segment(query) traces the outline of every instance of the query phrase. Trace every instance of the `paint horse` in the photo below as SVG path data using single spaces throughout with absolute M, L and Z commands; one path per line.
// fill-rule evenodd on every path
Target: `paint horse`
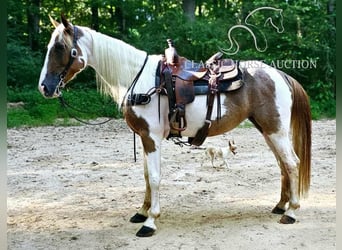
M 140 136 L 143 145 L 144 169 L 144 175 L 146 183 L 146 190 L 143 205 L 130 220 L 133 224 L 140 222 L 144 224 L 136 235 L 142 237 L 151 236 L 157 228 L 155 222 L 160 215 L 160 207 L 159 192 L 161 177 L 161 143 L 170 133 L 168 97 L 155 91 L 156 73 L 159 63 L 162 59 L 162 55 L 147 55 L 147 53 L 121 41 L 87 28 L 71 24 L 63 15 L 60 23 L 50 18 L 55 28 L 47 47 L 47 52 L 40 76 L 38 87 L 43 96 L 47 98 L 53 98 L 61 96 L 61 88 L 85 68 L 89 66 L 95 69 L 100 90 L 112 96 L 118 104 L 122 101 L 122 106 L 124 117 L 129 127 Z M 298 82 L 290 76 L 276 69 L 257 61 L 241 61 L 239 65 L 244 83 L 239 90 L 221 94 L 221 118 L 216 122 L 212 122 L 208 132 L 208 136 L 219 135 L 233 129 L 246 119 L 250 120 L 262 134 L 276 158 L 281 170 L 281 191 L 280 200 L 271 212 L 282 215 L 279 223 L 291 224 L 296 221 L 295 211 L 300 207 L 300 198 L 308 192 L 310 183 L 311 145 L 311 116 L 307 94 Z M 193 137 L 206 121 L 206 95 L 197 96 L 192 103 L 186 105 L 187 128 L 181 132 L 181 136 Z M 128 101 L 126 93 L 132 94 L 149 93 L 149 102 L 144 105 L 133 105 Z M 217 119 L 213 113 L 212 120 Z

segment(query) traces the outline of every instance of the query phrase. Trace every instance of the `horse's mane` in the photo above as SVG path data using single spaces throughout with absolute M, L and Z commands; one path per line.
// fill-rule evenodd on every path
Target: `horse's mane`
M 137 49 L 132 46 L 121 41 L 95 31 L 91 31 L 91 35 L 93 40 L 93 46 L 94 66 L 96 69 L 96 79 L 98 88 L 101 93 L 112 96 L 117 101 L 121 99 L 125 93 L 125 91 L 130 85 L 143 63 L 146 56 L 146 52 Z

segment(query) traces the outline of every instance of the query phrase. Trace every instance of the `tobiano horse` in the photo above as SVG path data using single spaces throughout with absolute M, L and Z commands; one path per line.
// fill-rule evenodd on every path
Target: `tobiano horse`
M 146 183 L 146 191 L 142 206 L 129 221 L 136 223 L 140 222 L 144 224 L 136 234 L 142 237 L 151 236 L 157 229 L 155 222 L 160 215 L 160 209 L 159 190 L 161 178 L 161 142 L 168 136 L 170 131 L 168 98 L 155 91 L 156 71 L 162 56 L 158 55 L 150 55 L 120 40 L 105 35 L 88 28 L 71 24 L 63 15 L 61 24 L 49 17 L 55 28 L 47 47 L 47 52 L 40 76 L 38 87 L 42 95 L 47 98 L 60 97 L 62 87 L 84 69 L 89 66 L 95 69 L 100 90 L 109 95 L 118 103 L 122 103 L 124 117 L 129 127 L 140 136 L 143 148 L 144 166 L 144 175 Z M 280 223 L 287 224 L 295 223 L 296 219 L 295 211 L 300 207 L 300 198 L 307 194 L 310 185 L 311 143 L 311 115 L 308 96 L 303 88 L 295 79 L 281 71 L 257 61 L 241 61 L 239 65 L 245 83 L 239 90 L 220 94 L 221 102 L 221 117 L 209 127 L 208 136 L 214 136 L 222 134 L 233 129 L 246 119 L 250 120 L 261 133 L 275 156 L 281 171 L 281 192 L 280 199 L 271 212 L 281 215 Z M 187 128 L 180 135 L 187 137 L 193 137 L 206 121 L 207 96 L 199 94 L 192 103 L 186 105 Z M 149 93 L 150 101 L 144 105 L 133 105 L 127 101 L 127 91 L 132 94 L 137 93 Z M 216 120 L 216 115 L 212 114 L 212 120 Z

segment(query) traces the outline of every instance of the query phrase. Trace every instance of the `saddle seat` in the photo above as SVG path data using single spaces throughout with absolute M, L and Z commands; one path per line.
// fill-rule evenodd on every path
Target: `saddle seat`
M 242 84 L 239 75 L 238 63 L 236 63 L 231 59 L 219 59 L 223 54 L 219 52 L 207 60 L 205 64 L 201 63 L 195 63 L 183 57 L 179 57 L 178 63 L 169 66 L 172 72 L 172 78 L 175 86 L 174 86 L 176 97 L 176 102 L 178 103 L 187 104 L 192 102 L 196 95 L 204 95 L 208 94 L 208 87 L 210 75 L 214 72 L 218 77 L 218 92 L 223 93 L 228 92 L 240 88 Z M 209 70 L 210 68 L 214 69 Z

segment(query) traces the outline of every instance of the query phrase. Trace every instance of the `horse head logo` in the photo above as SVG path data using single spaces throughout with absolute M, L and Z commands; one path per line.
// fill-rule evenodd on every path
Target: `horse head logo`
M 254 41 L 254 45 L 256 50 L 260 52 L 265 52 L 268 47 L 267 40 L 265 35 L 257 26 L 253 21 L 258 13 L 261 13 L 265 19 L 262 26 L 270 25 L 279 33 L 284 32 L 282 9 L 278 9 L 273 7 L 260 7 L 250 12 L 244 20 L 244 24 L 240 24 L 232 26 L 228 31 L 228 37 L 230 45 L 229 49 L 219 49 L 224 53 L 228 55 L 232 55 L 237 54 L 240 48 L 239 44 L 233 36 L 233 30 L 245 30 L 250 33 Z M 257 37 L 255 33 L 259 33 L 263 39 L 264 43 L 263 48 L 260 48 L 257 41 Z

